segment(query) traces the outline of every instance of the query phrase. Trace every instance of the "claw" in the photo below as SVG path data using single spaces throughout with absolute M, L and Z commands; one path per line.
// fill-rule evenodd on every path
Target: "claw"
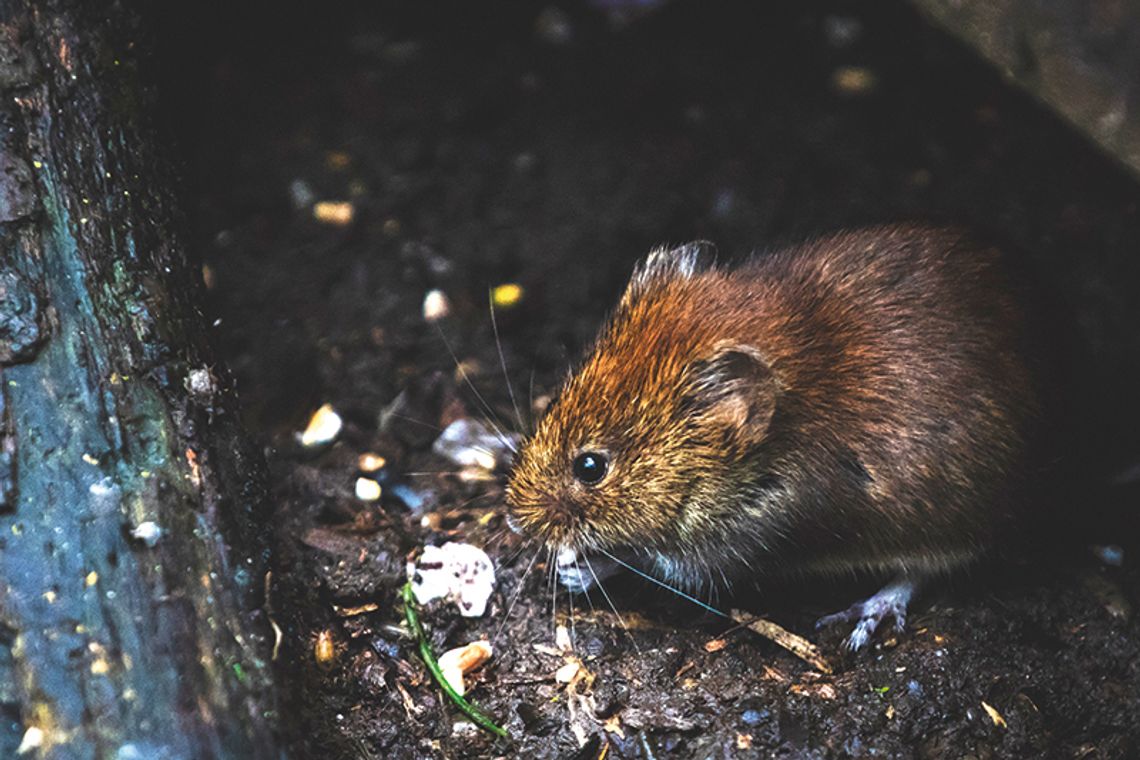
M 816 624 L 817 629 L 839 623 L 855 622 L 854 628 L 844 642 L 844 647 L 849 651 L 857 651 L 865 646 L 874 633 L 888 616 L 894 619 L 896 632 L 902 632 L 905 628 L 907 607 L 917 590 L 917 585 L 914 580 L 904 577 L 889 584 L 867 600 L 855 603 L 846 610 L 821 617 Z

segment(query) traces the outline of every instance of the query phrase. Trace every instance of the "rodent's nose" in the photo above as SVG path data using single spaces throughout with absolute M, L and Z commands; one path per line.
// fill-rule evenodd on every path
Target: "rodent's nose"
M 564 499 L 557 499 L 550 504 L 547 509 L 547 518 L 549 523 L 562 527 L 571 527 L 581 522 L 584 517 L 584 511 L 580 505 L 570 500 Z

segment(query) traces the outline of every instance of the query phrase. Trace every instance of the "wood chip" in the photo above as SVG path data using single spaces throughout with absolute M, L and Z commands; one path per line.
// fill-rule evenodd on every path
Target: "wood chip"
M 705 643 L 704 650 L 709 653 L 714 653 L 723 650 L 727 645 L 727 640 L 722 638 L 716 638 L 718 639 L 713 639 Z
M 832 674 L 834 670 L 833 666 L 823 655 L 819 648 L 810 641 L 787 630 L 775 623 L 765 619 L 752 617 L 746 613 L 734 610 L 732 616 L 735 621 L 747 627 L 754 632 L 775 643 L 806 662 L 813 667 L 826 674 Z

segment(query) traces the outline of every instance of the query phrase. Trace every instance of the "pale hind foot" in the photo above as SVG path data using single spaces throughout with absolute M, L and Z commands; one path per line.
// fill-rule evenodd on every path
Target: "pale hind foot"
M 854 628 L 844 642 L 845 648 L 852 652 L 857 651 L 865 646 L 875 632 L 887 617 L 893 618 L 895 630 L 901 633 L 905 628 L 907 608 L 917 591 L 918 584 L 913 578 L 902 576 L 889 584 L 868 599 L 854 604 L 846 610 L 825 616 L 819 619 L 816 624 L 816 629 L 839 623 L 855 623 Z

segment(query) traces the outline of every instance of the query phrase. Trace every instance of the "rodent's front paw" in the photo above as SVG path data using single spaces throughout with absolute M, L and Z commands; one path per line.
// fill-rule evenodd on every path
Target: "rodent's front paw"
M 558 552 L 555 559 L 557 573 L 560 584 L 572 593 L 583 593 L 589 590 L 594 584 L 594 580 L 586 568 L 576 549 L 569 547 L 565 547 Z
M 584 593 L 607 578 L 613 575 L 620 569 L 618 565 L 608 558 L 596 556 L 588 557 L 572 547 L 565 547 L 558 551 L 555 560 L 557 572 L 560 584 L 572 593 Z

